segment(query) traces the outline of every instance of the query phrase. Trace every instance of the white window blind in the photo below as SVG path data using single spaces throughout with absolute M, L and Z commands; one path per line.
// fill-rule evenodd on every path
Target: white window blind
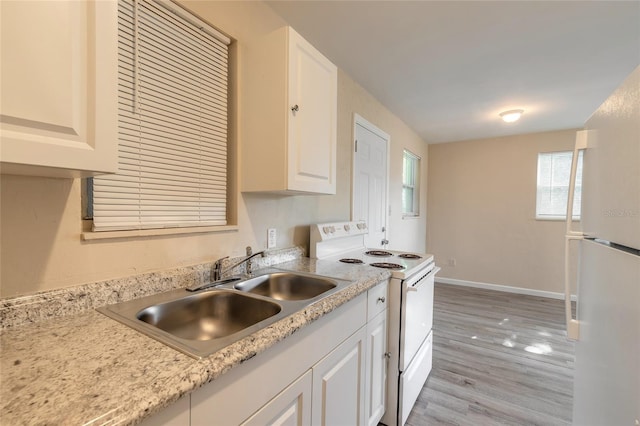
M 403 157 L 403 177 L 402 200 L 403 216 L 419 216 L 419 186 L 420 164 L 420 158 L 409 151 L 404 150 Z
M 227 149 L 227 110 L 228 38 L 170 2 L 150 0 L 119 0 L 119 170 L 117 174 L 95 177 L 93 184 L 93 207 L 94 231 L 218 225 L 226 225 Z
M 540 219 L 562 219 L 566 218 L 569 183 L 573 153 L 571 152 L 553 152 L 549 153 L 539 153 L 538 158 L 537 184 L 536 217 Z M 578 220 L 580 216 L 581 198 L 582 174 L 582 151 L 580 151 L 578 158 L 576 178 L 576 184 L 573 209 L 573 218 Z

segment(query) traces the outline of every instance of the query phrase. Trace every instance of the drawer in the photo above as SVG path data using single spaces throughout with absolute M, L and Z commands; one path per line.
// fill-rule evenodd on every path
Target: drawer
M 375 287 L 371 288 L 368 292 L 367 322 L 372 320 L 377 314 L 381 312 L 387 308 L 389 302 L 388 295 L 388 281 L 384 281 Z
M 411 362 L 406 370 L 401 373 L 399 383 L 401 399 L 399 402 L 398 413 L 398 424 L 404 425 L 425 383 L 432 368 L 432 333 L 426 338 L 415 357 Z

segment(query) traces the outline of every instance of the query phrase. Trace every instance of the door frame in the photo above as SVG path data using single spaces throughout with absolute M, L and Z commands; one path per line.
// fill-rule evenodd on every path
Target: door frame
M 391 154 L 390 149 L 391 145 L 390 142 L 391 138 L 389 134 L 383 131 L 375 125 L 370 122 L 357 113 L 354 113 L 352 133 L 352 137 L 351 152 L 352 156 L 351 173 L 351 207 L 350 216 L 351 220 L 354 220 L 355 203 L 355 197 L 354 193 L 355 189 L 356 167 L 356 161 L 355 150 L 357 125 L 360 125 L 385 140 L 386 144 L 386 159 L 385 182 L 386 191 L 384 195 L 386 204 L 385 211 L 386 215 L 385 220 L 385 238 L 387 238 L 389 234 L 390 215 L 389 194 L 390 168 L 390 158 Z

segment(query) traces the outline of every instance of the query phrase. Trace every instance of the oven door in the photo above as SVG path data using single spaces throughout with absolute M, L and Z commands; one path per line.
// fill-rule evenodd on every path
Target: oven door
M 433 303 L 434 281 L 435 274 L 441 269 L 431 264 L 431 270 L 426 270 L 407 279 L 402 282 L 402 296 L 401 313 L 400 336 L 400 349 L 399 368 L 401 372 L 406 370 L 431 331 L 433 320 Z

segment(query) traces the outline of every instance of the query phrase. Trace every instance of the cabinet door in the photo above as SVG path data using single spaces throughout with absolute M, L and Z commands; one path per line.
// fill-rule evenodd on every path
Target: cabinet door
M 312 381 L 312 373 L 310 369 L 308 372 L 303 375 L 264 406 L 241 425 L 246 426 L 279 425 L 288 426 L 305 426 L 311 424 L 311 403 Z
M 387 351 L 387 310 L 384 310 L 368 323 L 366 327 L 367 333 L 367 352 L 365 396 L 365 403 L 366 423 L 370 426 L 376 426 L 385 412 L 386 399 L 387 369 L 388 364 L 386 355 Z
M 321 361 L 313 367 L 312 424 L 325 426 L 340 425 L 364 425 L 364 417 L 365 354 L 366 334 L 366 327 L 362 327 Z
M 186 395 L 171 405 L 159 412 L 147 418 L 140 423 L 140 426 L 190 426 L 190 396 Z
M 289 95 L 290 109 L 286 112 L 289 116 L 288 123 L 288 185 L 290 190 L 332 194 L 336 194 L 336 130 L 337 108 L 337 68 L 310 44 L 289 27 Z
M 117 165 L 117 1 L 64 1 L 1 1 L 1 64 L 2 86 L 0 106 L 2 173 L 63 177 L 72 177 L 103 172 L 116 172 Z

